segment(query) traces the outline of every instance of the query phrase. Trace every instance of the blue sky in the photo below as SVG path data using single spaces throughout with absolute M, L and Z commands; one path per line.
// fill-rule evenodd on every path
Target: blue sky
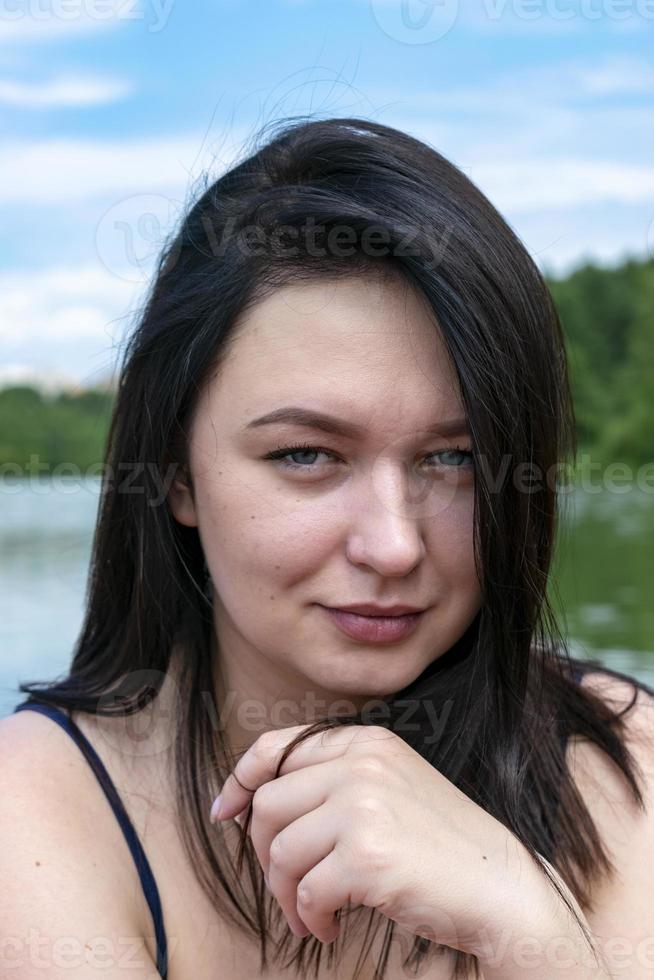
M 0 380 L 27 378 L 35 372 L 91 385 L 110 373 L 145 292 L 158 248 L 183 208 L 207 179 L 214 179 L 242 152 L 243 144 L 262 123 L 299 113 L 364 116 L 405 130 L 426 141 L 464 170 L 506 217 L 543 270 L 563 273 L 588 258 L 610 265 L 627 256 L 654 256 L 654 0 L 274 0 L 0 0 L 0 192 L 4 232 L 0 246 Z

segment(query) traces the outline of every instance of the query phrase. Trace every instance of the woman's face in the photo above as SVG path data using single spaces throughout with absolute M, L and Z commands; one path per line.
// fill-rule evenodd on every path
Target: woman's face
M 168 500 L 179 522 L 198 528 L 214 587 L 214 616 L 220 663 L 230 685 L 252 697 L 296 699 L 313 694 L 358 705 L 403 689 L 462 635 L 480 608 L 480 590 L 473 559 L 473 475 L 468 434 L 444 435 L 431 430 L 465 415 L 456 379 L 426 302 L 398 278 L 354 277 L 338 281 L 318 281 L 282 287 L 250 310 L 240 323 L 228 356 L 201 396 L 191 425 L 189 457 L 194 496 L 177 480 Z M 405 604 L 425 610 L 413 634 L 398 641 L 376 643 L 350 638 L 337 627 L 325 609 L 356 603 Z M 338 419 L 347 432 L 337 433 L 290 421 L 256 422 L 290 407 Z M 310 447 L 280 459 L 267 458 L 271 452 L 302 442 Z

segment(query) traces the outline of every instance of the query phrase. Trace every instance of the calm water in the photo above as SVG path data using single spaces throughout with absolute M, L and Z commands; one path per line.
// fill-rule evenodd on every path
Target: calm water
M 84 481 L 59 479 L 52 482 L 25 481 L 0 485 L 0 717 L 9 713 L 22 697 L 16 687 L 20 681 L 48 680 L 65 672 L 81 622 L 90 549 L 99 496 L 99 480 Z M 633 674 L 654 685 L 654 603 L 651 598 L 654 566 L 654 494 L 632 488 L 625 494 L 576 492 L 567 498 L 569 510 L 560 535 L 560 548 L 552 581 L 552 597 L 565 611 L 565 621 L 574 654 L 596 657 L 608 665 Z

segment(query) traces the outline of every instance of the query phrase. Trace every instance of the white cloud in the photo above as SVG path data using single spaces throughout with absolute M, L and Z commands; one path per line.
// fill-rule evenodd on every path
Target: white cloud
M 405 126 L 406 131 L 428 143 L 459 167 L 500 209 L 517 213 L 548 208 L 563 209 L 589 205 L 601 206 L 613 203 L 628 205 L 637 203 L 654 204 L 654 164 L 612 158 L 624 148 L 614 145 L 616 129 L 607 129 L 608 141 L 584 151 L 583 143 L 589 140 L 588 133 L 582 141 L 575 140 L 575 117 L 564 112 L 545 114 L 542 127 L 536 122 L 536 129 L 529 126 L 523 130 L 516 122 L 515 132 L 509 133 L 503 127 L 475 128 L 467 123 L 457 131 L 450 128 L 447 141 L 443 139 L 438 125 L 431 119 L 420 118 Z M 562 142 L 570 144 L 567 152 L 556 151 Z M 597 123 L 609 122 L 600 114 Z M 562 139 L 562 135 L 570 133 L 570 139 Z
M 579 73 L 579 79 L 585 92 L 597 97 L 604 97 L 608 95 L 645 95 L 651 99 L 654 89 L 654 67 L 644 60 L 624 57 L 617 57 L 608 60 L 603 64 L 580 68 Z
M 580 59 L 531 66 L 505 73 L 482 84 L 449 87 L 435 82 L 432 88 L 415 93 L 377 90 L 374 94 L 376 104 L 389 104 L 399 127 L 424 140 L 463 170 L 500 208 L 516 214 L 547 208 L 559 210 L 594 205 L 647 203 L 648 207 L 654 200 L 653 130 L 651 126 L 654 72 L 647 62 L 636 57 L 613 57 L 595 63 Z M 646 96 L 626 101 L 623 96 Z
M 0 81 L 0 104 L 25 108 L 79 107 L 111 103 L 126 97 L 131 92 L 131 86 L 127 81 L 76 76 L 62 77 L 44 82 L 28 83 L 16 81 Z
M 207 170 L 218 175 L 240 143 L 242 131 L 235 127 L 219 146 L 203 146 L 203 134 L 180 136 L 118 140 L 79 139 L 70 138 L 5 141 L 0 147 L 0 202 L 13 203 L 69 205 L 82 200 L 110 196 L 118 199 L 140 193 L 148 194 L 167 191 L 184 198 L 194 179 Z
M 0 343 L 3 365 L 9 368 L 9 380 L 27 376 L 31 371 L 43 376 L 53 373 L 60 377 L 73 377 L 91 385 L 115 371 L 124 349 L 124 339 L 138 316 L 144 296 L 144 286 L 127 282 L 113 275 L 99 264 L 71 264 L 46 267 L 32 271 L 17 269 L 0 273 Z M 0 370 L 0 382 L 7 372 Z
M 467 170 L 468 175 L 493 201 L 497 207 L 515 212 L 545 208 L 564 208 L 590 204 L 654 202 L 654 166 L 561 156 L 544 159 L 517 159 L 510 156 L 500 162 L 479 162 Z
M 57 16 L 55 5 L 49 9 L 44 5 L 33 4 L 34 9 L 29 11 L 30 4 L 5 10 L 0 23 L 0 45 L 15 46 L 21 44 L 44 43 L 53 43 L 85 36 L 99 31 L 114 29 L 128 22 L 115 14 L 120 6 L 119 0 L 114 0 L 113 8 L 108 8 L 111 13 L 109 17 L 96 17 L 90 6 L 87 10 L 83 4 L 79 4 L 74 16 Z
M 6 271 L 0 274 L 0 338 L 6 351 L 10 345 L 22 347 L 57 341 L 75 341 L 81 338 L 95 338 L 100 344 L 110 342 L 122 333 L 122 319 L 127 316 L 136 297 L 135 286 L 119 279 L 98 265 L 76 266 L 54 266 L 36 271 L 20 270 Z
M 149 34 L 161 32 L 167 25 L 175 0 L 46 0 L 26 0 L 8 5 L 5 0 L 0 21 L 0 45 L 28 45 L 44 43 L 53 43 L 81 38 L 93 33 L 111 30 L 140 21 Z
M 397 89 L 374 89 L 374 101 L 378 104 L 399 105 L 402 109 L 431 110 L 492 114 L 512 119 L 535 118 L 541 124 L 539 113 L 557 108 L 585 114 L 593 104 L 605 108 L 606 95 L 644 95 L 652 102 L 654 90 L 654 69 L 645 59 L 623 56 L 606 58 L 602 63 L 595 60 L 556 60 L 509 71 L 473 85 L 440 85 L 437 81 L 432 88 L 424 86 L 419 90 L 403 93 Z

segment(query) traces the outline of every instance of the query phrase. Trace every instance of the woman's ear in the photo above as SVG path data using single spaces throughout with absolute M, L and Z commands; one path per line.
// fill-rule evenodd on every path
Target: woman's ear
M 178 523 L 191 527 L 197 527 L 198 523 L 192 481 L 185 468 L 180 468 L 178 475 L 171 484 L 167 498 L 171 512 Z

